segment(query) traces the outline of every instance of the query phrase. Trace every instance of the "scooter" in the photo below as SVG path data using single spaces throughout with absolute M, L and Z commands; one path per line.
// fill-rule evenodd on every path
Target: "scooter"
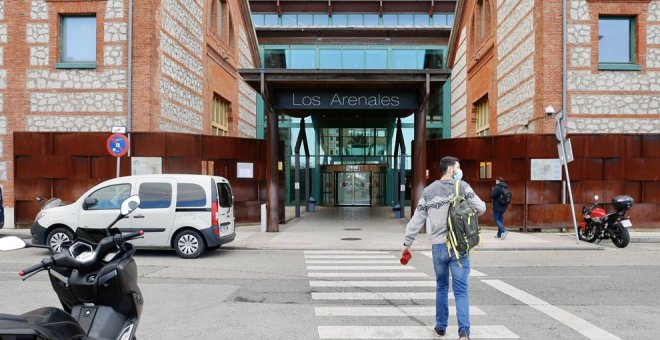
M 127 241 L 142 237 L 144 233 L 142 230 L 123 233 L 113 226 L 136 209 L 140 203 L 139 197 L 135 195 L 126 199 L 121 205 L 119 216 L 105 229 L 78 228 L 76 232 L 77 237 L 73 244 L 63 246 L 61 251 L 35 265 L 20 271 L 19 275 L 25 280 L 43 270 L 48 270 L 51 284 L 64 308 L 44 307 L 19 315 L 0 314 L 0 339 L 93 339 L 134 340 L 143 307 L 143 298 L 137 283 L 137 266 L 133 258 L 136 249 Z M 0 252 L 28 247 L 48 248 L 49 247 L 26 244 L 21 238 L 10 236 L 0 239 Z
M 630 219 L 625 214 L 632 206 L 634 201 L 630 196 L 626 195 L 615 196 L 612 200 L 615 211 L 608 212 L 603 208 L 599 206 L 597 194 L 594 198 L 595 202 L 589 205 L 585 205 L 582 210 L 583 216 L 583 221 L 579 223 L 578 235 L 580 239 L 589 242 L 598 244 L 602 239 L 611 239 L 614 245 L 619 248 L 624 248 L 629 244 L 630 238 L 627 228 L 632 226 Z

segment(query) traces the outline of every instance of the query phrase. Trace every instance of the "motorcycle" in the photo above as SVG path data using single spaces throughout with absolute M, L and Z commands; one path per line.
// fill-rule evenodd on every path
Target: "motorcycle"
M 44 270 L 48 270 L 51 284 L 61 303 L 63 308 L 44 307 L 19 315 L 0 314 L 0 339 L 92 339 L 135 340 L 135 335 L 143 307 L 143 298 L 137 283 L 137 266 L 133 258 L 135 249 L 128 241 L 142 237 L 144 233 L 142 230 L 123 233 L 113 226 L 120 220 L 126 217 L 140 205 L 140 199 L 136 194 L 126 199 L 121 205 L 119 216 L 105 229 L 78 228 L 76 232 L 77 237 L 72 244 L 64 244 L 61 251 L 35 265 L 20 271 L 19 276 L 23 277 L 23 281 Z M 49 247 L 27 244 L 18 237 L 9 236 L 0 239 L 0 252 L 28 247 L 47 248 Z
M 610 212 L 606 212 L 605 208 L 599 207 L 597 194 L 594 198 L 595 202 L 589 205 L 585 205 L 582 210 L 583 217 L 583 221 L 579 223 L 578 235 L 580 240 L 598 244 L 604 239 L 611 239 L 614 245 L 619 248 L 624 248 L 629 244 L 630 238 L 628 230 L 632 225 L 630 218 L 624 214 L 632 207 L 634 202 L 633 198 L 627 195 L 622 195 L 616 196 L 611 200 L 615 210 Z

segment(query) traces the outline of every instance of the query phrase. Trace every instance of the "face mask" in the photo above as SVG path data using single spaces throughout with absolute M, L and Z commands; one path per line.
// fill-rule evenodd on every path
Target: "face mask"
M 463 175 L 463 174 L 462 170 L 458 169 L 456 170 L 455 171 L 453 177 L 456 180 L 461 180 Z

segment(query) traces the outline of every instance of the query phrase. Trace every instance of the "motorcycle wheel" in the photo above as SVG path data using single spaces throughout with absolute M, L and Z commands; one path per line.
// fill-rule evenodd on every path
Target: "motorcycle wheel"
M 585 229 L 578 229 L 578 236 L 580 240 L 592 243 L 597 239 L 597 236 L 596 227 L 592 225 L 588 225 Z
M 629 244 L 630 238 L 629 233 L 627 229 L 621 225 L 618 225 L 618 231 L 614 234 L 612 236 L 612 241 L 615 246 L 619 248 L 624 248 Z

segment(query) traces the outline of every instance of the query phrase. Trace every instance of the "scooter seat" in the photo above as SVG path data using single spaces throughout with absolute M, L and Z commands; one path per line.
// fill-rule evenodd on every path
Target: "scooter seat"
M 57 308 L 51 307 L 41 308 L 19 315 L 0 314 L 0 335 L 32 335 L 41 337 L 45 339 L 81 339 L 85 337 L 85 333 L 76 320 L 72 316 Z

